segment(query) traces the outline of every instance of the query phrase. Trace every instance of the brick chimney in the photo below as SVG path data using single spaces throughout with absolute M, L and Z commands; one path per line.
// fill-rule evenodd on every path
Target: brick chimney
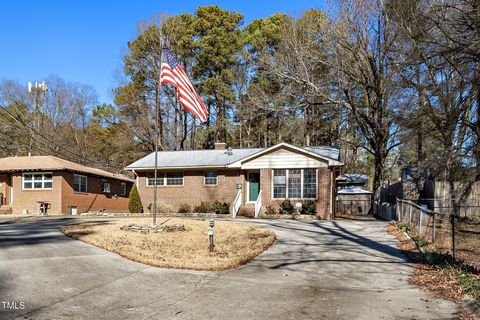
M 215 145 L 215 150 L 226 150 L 227 148 L 227 146 L 226 148 L 227 144 L 223 142 L 216 142 Z

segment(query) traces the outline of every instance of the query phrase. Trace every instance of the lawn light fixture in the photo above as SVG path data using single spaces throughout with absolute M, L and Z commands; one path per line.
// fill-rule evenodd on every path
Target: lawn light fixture
M 214 219 L 210 219 L 209 222 L 209 228 L 207 233 L 209 237 L 209 250 L 210 252 L 214 252 L 214 246 L 215 248 L 214 241 L 214 226 L 215 224 Z
M 300 211 L 302 208 L 302 204 L 301 202 L 297 202 L 295 203 L 295 207 L 298 215 L 299 213 L 300 215 Z

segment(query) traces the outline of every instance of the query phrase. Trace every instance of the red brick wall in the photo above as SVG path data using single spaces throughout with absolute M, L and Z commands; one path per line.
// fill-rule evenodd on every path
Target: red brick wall
M 331 185 L 330 181 L 331 177 L 331 170 L 328 168 L 318 168 L 317 171 L 318 178 L 316 207 L 317 209 L 317 215 L 322 219 L 329 219 L 330 205 Z M 272 206 L 277 209 L 283 200 L 272 200 L 272 177 L 273 173 L 272 169 L 260 169 L 260 179 L 262 194 L 262 209 L 264 213 L 267 206 Z M 296 201 L 293 199 L 292 203 Z
M 157 206 L 161 212 L 176 212 L 181 204 L 188 204 L 192 209 L 202 201 L 217 201 L 226 202 L 230 204 L 234 201 L 237 193 L 236 184 L 239 183 L 243 185 L 243 197 L 244 203 L 247 199 L 247 176 L 245 171 L 235 170 L 218 171 L 218 185 L 214 187 L 207 187 L 203 185 L 204 171 L 184 171 L 184 186 L 159 186 Z M 329 219 L 331 186 L 330 181 L 331 170 L 328 168 L 318 168 L 318 184 L 317 215 L 323 219 Z M 282 200 L 272 200 L 272 169 L 260 169 L 260 180 L 262 195 L 263 212 L 267 205 L 272 205 L 277 208 Z M 153 187 L 146 185 L 147 172 L 137 172 L 138 176 L 138 188 L 144 210 L 148 213 L 148 207 L 153 201 Z M 159 174 L 164 173 L 159 170 Z
M 38 212 L 37 205 L 37 201 L 43 201 L 48 202 L 52 205 L 48 212 L 52 214 L 62 214 L 61 199 L 62 176 L 60 172 L 53 172 L 53 181 L 51 190 L 22 190 L 22 172 L 12 173 L 13 198 L 12 213 L 15 214 L 23 214 L 26 209 L 30 215 Z
M 69 172 L 62 172 L 62 178 L 63 176 L 62 185 L 63 190 L 62 197 L 62 213 L 69 214 L 72 206 L 76 206 L 79 214 L 83 212 L 104 210 L 108 212 L 128 212 L 128 196 L 133 183 L 129 182 L 125 182 L 127 185 L 127 191 L 125 196 L 121 196 L 121 180 L 105 179 L 110 182 L 110 193 L 102 193 L 102 180 L 105 178 L 90 176 L 87 177 L 87 193 L 73 191 L 73 184 L 74 174 Z
M 73 173 L 57 171 L 53 173 L 53 182 L 51 190 L 22 190 L 22 172 L 12 174 L 12 179 L 14 198 L 12 208 L 13 214 L 22 214 L 25 208 L 31 214 L 37 213 L 37 201 L 45 201 L 50 203 L 51 207 L 48 212 L 50 214 L 70 214 L 70 206 L 76 206 L 79 214 L 86 211 L 97 211 L 103 209 L 109 212 L 128 212 L 128 196 L 133 183 L 127 181 L 127 192 L 125 196 L 120 195 L 120 180 L 107 179 L 111 185 L 111 194 L 102 194 L 101 185 L 102 178 L 98 177 L 88 176 L 87 185 L 87 189 L 88 193 L 78 193 L 73 191 Z
M 217 186 L 204 186 L 204 171 L 196 170 L 198 171 L 184 171 L 184 186 L 158 186 L 157 192 L 158 196 L 157 205 L 159 211 L 166 212 L 176 212 L 181 204 L 188 204 L 192 209 L 202 201 L 207 201 L 211 202 L 216 201 L 224 202 L 231 204 L 234 200 L 237 194 L 236 183 L 243 183 L 243 174 L 238 170 L 224 170 L 218 171 L 218 182 Z M 148 212 L 148 207 L 153 201 L 153 186 L 146 186 L 146 172 L 137 172 L 138 176 L 138 189 L 145 212 Z M 163 171 L 159 171 L 159 174 L 163 174 Z

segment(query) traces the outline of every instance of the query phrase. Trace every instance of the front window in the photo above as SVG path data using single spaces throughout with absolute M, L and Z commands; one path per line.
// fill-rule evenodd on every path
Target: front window
M 161 172 L 157 173 L 157 186 L 182 186 L 183 184 L 183 179 L 184 177 L 182 172 Z M 154 174 L 155 173 L 148 173 L 147 176 L 147 186 L 154 186 L 155 181 Z
M 204 177 L 204 184 L 207 186 L 213 186 L 217 185 L 217 172 L 205 172 Z
M 286 198 L 286 171 L 288 170 L 274 170 L 273 175 L 273 198 Z
M 147 186 L 154 186 L 155 184 L 155 178 L 154 173 L 148 173 L 147 176 Z M 162 173 L 157 173 L 157 186 L 161 186 L 164 185 L 164 174 Z
M 52 174 L 51 172 L 49 173 L 24 173 L 23 176 L 23 189 L 28 190 L 39 190 L 52 189 L 52 181 L 53 183 Z
M 303 198 L 316 198 L 317 192 L 317 184 L 316 173 L 316 169 L 304 169 L 303 172 Z
M 110 190 L 110 182 L 107 180 L 102 180 L 102 192 L 104 193 L 108 193 L 112 192 Z
M 183 185 L 183 173 L 179 172 L 167 172 L 166 175 L 166 185 L 171 186 Z
M 74 174 L 74 180 L 73 184 L 74 188 L 74 191 L 79 192 L 87 192 L 87 176 Z
M 297 199 L 302 198 L 302 196 L 301 169 L 290 169 L 288 173 L 288 197 L 291 198 Z
M 121 192 L 120 192 L 122 196 L 125 196 L 127 193 L 126 187 L 126 183 L 122 182 L 121 183 Z
M 317 199 L 317 184 L 316 169 L 275 169 L 273 172 L 273 199 Z

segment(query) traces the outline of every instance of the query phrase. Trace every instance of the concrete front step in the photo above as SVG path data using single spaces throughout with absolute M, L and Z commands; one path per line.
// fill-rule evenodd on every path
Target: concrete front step
M 254 218 L 255 210 L 255 205 L 242 205 L 239 210 L 238 214 L 236 215 L 239 217 L 243 217 Z

